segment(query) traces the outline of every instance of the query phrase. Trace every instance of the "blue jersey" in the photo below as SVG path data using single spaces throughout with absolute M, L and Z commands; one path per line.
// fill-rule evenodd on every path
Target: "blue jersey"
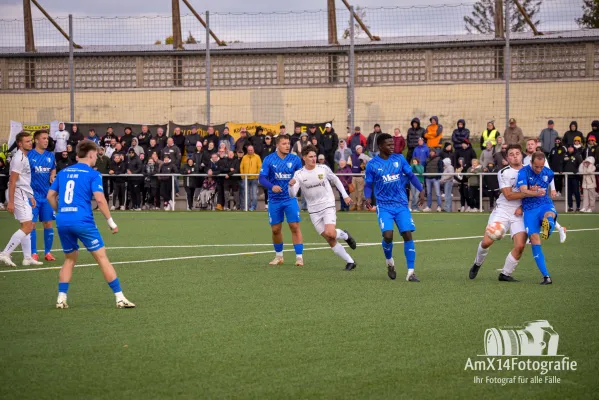
M 45 201 L 50 187 L 50 178 L 52 170 L 56 170 L 56 164 L 54 154 L 46 151 L 40 154 L 37 150 L 34 149 L 29 151 L 27 157 L 28 157 L 31 169 L 31 186 L 33 190 L 36 201 Z
M 522 199 L 522 206 L 524 211 L 535 209 L 547 204 L 554 205 L 550 197 L 550 185 L 554 178 L 554 174 L 552 170 L 546 167 L 544 167 L 540 174 L 536 174 L 530 165 L 521 168 L 518 174 L 517 185 L 518 187 L 525 186 L 530 189 L 531 187 L 536 186 L 546 190 L 545 196 L 539 197 L 527 197 Z
M 406 192 L 406 186 L 409 182 L 410 178 L 413 174 L 411 167 L 402 154 L 392 154 L 386 161 L 379 156 L 374 157 L 366 166 L 365 181 L 365 185 L 374 185 L 374 192 L 378 207 L 379 206 L 392 209 L 401 206 L 408 207 L 408 200 Z
M 288 183 L 293 177 L 294 173 L 303 167 L 301 160 L 298 156 L 290 153 L 284 159 L 281 159 L 276 151 L 263 159 L 260 175 L 265 177 L 271 183 L 276 186 L 280 186 L 282 190 L 280 193 L 274 193 L 270 188 L 268 193 L 269 201 L 281 202 L 291 199 L 288 191 Z
M 58 192 L 58 208 L 56 219 L 58 227 L 81 225 L 95 226 L 91 205 L 91 201 L 95 192 L 103 192 L 102 177 L 100 173 L 94 170 L 86 164 L 80 163 L 66 168 L 59 172 L 51 187 L 52 190 Z

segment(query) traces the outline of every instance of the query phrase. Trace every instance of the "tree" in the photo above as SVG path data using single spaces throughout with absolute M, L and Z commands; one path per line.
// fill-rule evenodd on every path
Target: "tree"
M 191 31 L 189 31 L 187 39 L 185 41 L 186 44 L 196 44 L 199 42 L 192 36 Z
M 583 0 L 583 10 L 584 12 L 581 18 L 576 19 L 576 21 L 581 27 L 586 28 L 595 29 L 599 28 L 599 0 Z
M 464 16 L 465 27 L 468 33 L 477 33 L 486 34 L 495 32 L 494 20 L 495 14 L 495 0 L 478 0 L 473 6 L 473 10 L 470 16 Z M 523 32 L 527 30 L 528 25 L 524 17 L 513 1 L 507 0 L 510 8 L 510 32 Z M 521 5 L 526 11 L 534 25 L 537 26 L 542 22 L 539 19 L 535 20 L 535 16 L 539 13 L 542 0 L 522 0 Z M 587 1 L 594 1 L 592 0 L 584 0 Z
M 358 6 L 354 9 L 357 16 L 358 15 L 366 27 L 370 30 L 370 26 L 366 23 L 366 10 Z M 364 32 L 362 28 L 358 22 L 354 19 L 354 38 L 358 38 Z M 349 21 L 348 26 L 345 30 L 342 37 L 346 39 L 350 38 L 350 32 Z
M 174 42 L 173 36 L 172 35 L 165 38 L 164 44 L 168 45 L 172 45 Z M 156 40 L 154 44 L 156 45 L 160 45 L 164 43 L 160 40 Z M 189 41 L 189 38 L 188 39 Z

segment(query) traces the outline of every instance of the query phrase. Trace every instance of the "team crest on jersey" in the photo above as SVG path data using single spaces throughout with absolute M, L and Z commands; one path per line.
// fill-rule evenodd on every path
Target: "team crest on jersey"
M 543 181 L 546 182 L 548 181 L 548 176 L 543 176 Z
M 291 168 L 293 164 L 290 162 L 289 162 L 286 164 L 288 168 Z
M 51 158 L 49 157 L 47 157 L 47 162 L 50 163 L 51 162 Z
M 393 166 L 396 168 L 400 167 L 399 166 L 399 162 L 393 162 Z
M 324 174 L 318 174 L 318 176 L 319 180 L 323 180 L 324 178 Z

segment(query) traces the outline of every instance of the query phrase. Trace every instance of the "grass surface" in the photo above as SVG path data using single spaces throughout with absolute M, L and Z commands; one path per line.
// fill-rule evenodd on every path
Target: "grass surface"
M 360 243 L 373 243 L 353 251 L 358 267 L 354 272 L 343 272 L 344 265 L 315 233 L 306 214 L 303 219 L 306 267 L 292 267 L 293 252 L 286 253 L 286 266 L 266 267 L 273 255 L 266 213 L 115 213 L 121 233 L 111 236 L 104 221 L 97 221 L 127 296 L 139 306 L 133 310 L 115 310 L 113 296 L 96 267 L 77 268 L 69 293 L 70 310 L 54 310 L 58 270 L 12 272 L 0 267 L 0 398 L 154 398 L 177 397 L 200 398 L 292 398 L 597 398 L 599 361 L 598 252 L 599 230 L 571 232 L 565 245 L 553 237 L 543 244 L 554 286 L 539 286 L 540 276 L 528 248 L 514 275 L 522 281 L 514 284 L 498 282 L 496 268 L 500 268 L 511 245 L 509 238 L 494 245 L 476 281 L 467 279 L 479 239 L 468 237 L 481 235 L 489 215 L 430 214 L 413 216 L 418 229 L 414 236 L 418 254 L 416 268 L 421 284 L 405 282 L 403 244 L 394 245 L 399 279 L 391 282 L 387 277 L 374 214 L 339 214 L 338 227 L 349 230 Z M 578 362 L 577 371 L 550 373 L 561 378 L 561 384 L 474 384 L 474 376 L 537 376 L 532 372 L 465 372 L 466 360 L 484 352 L 483 334 L 488 327 L 518 326 L 536 319 L 547 319 L 559 334 L 559 352 Z M 570 229 L 599 228 L 599 215 L 566 215 L 559 220 Z M 18 225 L 4 212 L 0 216 L 0 242 L 4 245 Z M 80 264 L 93 263 L 90 255 L 82 251 Z M 63 255 L 55 250 L 58 260 L 43 267 L 60 266 Z M 252 251 L 265 254 L 227 256 Z M 132 261 L 163 259 L 163 261 L 128 263 Z M 20 263 L 22 254 L 14 254 L 13 259 Z M 290 243 L 289 231 L 285 227 L 285 240 Z M 143 246 L 136 249 L 113 248 Z

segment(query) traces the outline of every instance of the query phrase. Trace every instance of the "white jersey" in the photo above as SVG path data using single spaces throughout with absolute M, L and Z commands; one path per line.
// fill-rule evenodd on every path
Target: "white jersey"
M 54 152 L 58 153 L 62 152 L 67 151 L 67 144 L 69 137 L 70 136 L 68 132 L 64 130 L 60 131 L 56 131 L 52 136 L 52 137 L 55 141 L 55 148 Z
M 10 171 L 18 173 L 19 177 L 16 182 L 16 189 L 23 191 L 25 194 L 29 195 L 29 198 L 33 197 L 33 191 L 31 187 L 31 169 L 28 157 L 19 149 L 15 154 L 11 161 L 10 166 Z
M 305 167 L 295 172 L 293 178 L 296 182 L 294 185 L 289 187 L 289 193 L 291 197 L 295 197 L 300 189 L 307 203 L 309 213 L 316 213 L 328 208 L 336 208 L 335 196 L 330 183 L 333 182 L 344 198 L 348 196 L 339 178 L 332 172 L 327 165 L 317 164 L 314 169 L 309 170 Z
M 512 192 L 520 192 L 519 187 L 517 187 L 517 181 L 519 170 L 513 168 L 509 166 L 502 168 L 498 173 L 499 190 L 506 188 L 511 188 Z M 521 199 L 513 200 L 507 200 L 502 192 L 496 202 L 498 208 L 502 208 L 509 214 L 513 214 L 517 208 L 522 205 Z
M 527 155 L 523 160 L 523 167 L 527 166 L 531 164 L 531 155 Z M 555 183 L 553 179 L 551 183 L 550 181 L 550 190 L 554 191 L 555 189 Z M 551 169 L 548 163 L 548 161 L 546 157 L 545 156 L 545 161 L 544 166 L 547 168 Z

